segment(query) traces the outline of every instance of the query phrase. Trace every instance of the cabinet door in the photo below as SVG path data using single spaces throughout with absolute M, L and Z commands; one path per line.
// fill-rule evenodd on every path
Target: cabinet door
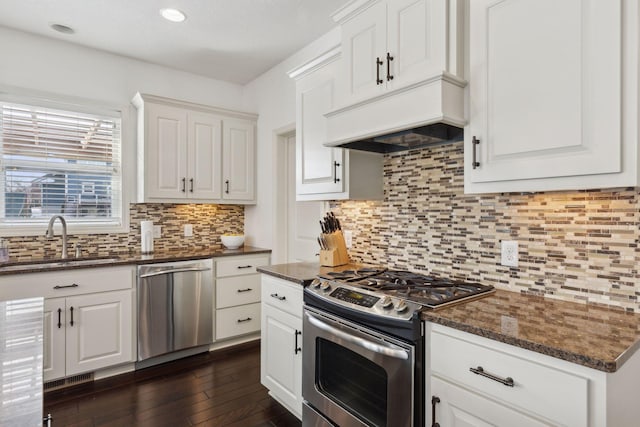
M 66 336 L 67 340 L 66 371 L 67 376 L 98 369 L 105 367 L 133 361 L 132 342 L 132 294 L 130 290 L 70 297 L 66 299 L 67 317 Z
M 145 152 L 146 156 L 145 180 L 146 194 L 151 198 L 186 198 L 187 162 L 187 111 L 178 108 L 162 105 L 149 103 L 145 107 L 147 111 L 147 135 Z
M 381 1 L 372 5 L 365 10 L 342 25 L 342 82 L 344 86 L 339 92 L 341 97 L 339 101 L 340 105 L 351 104 L 360 100 L 369 98 L 384 91 L 386 79 L 386 18 L 386 2 Z M 377 63 L 378 59 L 382 64 Z M 381 84 L 378 79 L 382 80 Z
M 333 62 L 303 78 L 297 82 L 297 114 L 296 145 L 296 194 L 316 194 L 339 193 L 344 191 L 345 177 L 345 162 L 344 149 L 325 147 L 327 131 L 325 113 L 331 110 L 334 105 L 334 76 L 337 69 L 337 63 Z
M 222 136 L 221 119 L 213 115 L 203 113 L 189 112 L 188 117 L 188 172 L 187 193 L 189 198 L 210 200 L 221 198 L 221 181 L 222 175 L 220 167 L 222 161 L 221 157 L 222 153 L 221 140 Z
M 440 400 L 435 406 L 436 419 L 431 421 L 447 427 L 479 427 L 502 426 L 535 427 L 550 426 L 554 425 L 534 418 L 502 405 L 492 400 L 486 399 L 480 395 L 452 384 L 436 377 L 431 377 L 431 392 L 427 399 L 427 414 L 431 414 L 430 410 L 432 403 L 431 396 L 437 396 Z
M 45 382 L 64 377 L 65 375 L 65 351 L 66 345 L 65 341 L 66 321 L 65 298 L 54 298 L 44 300 L 43 345 L 43 377 Z
M 255 200 L 255 152 L 254 123 L 249 121 L 236 119 L 225 119 L 223 125 L 223 189 L 222 198 L 230 200 Z
M 300 318 L 284 312 L 267 304 L 263 304 L 261 342 L 261 382 L 280 401 L 288 407 L 297 417 L 301 419 L 302 409 L 302 354 L 300 349 L 302 344 L 302 322 Z
M 393 59 L 388 62 L 386 56 L 384 77 L 390 90 L 423 80 L 430 76 L 441 74 L 447 67 L 447 0 L 397 0 L 388 2 L 387 11 L 387 51 Z
M 469 125 L 465 130 L 465 177 L 468 184 L 485 182 L 523 180 L 621 172 L 621 1 L 571 0 L 560 2 L 552 0 L 475 0 L 470 3 L 470 86 Z M 479 166 L 472 168 L 473 136 L 480 140 L 476 153 Z M 534 188 L 539 189 L 571 189 L 565 188 Z M 515 184 L 511 190 L 520 191 Z

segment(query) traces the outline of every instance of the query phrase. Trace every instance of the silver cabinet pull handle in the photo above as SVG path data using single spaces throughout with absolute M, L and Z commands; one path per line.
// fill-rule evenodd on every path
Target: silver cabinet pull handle
M 284 296 L 280 296 L 276 293 L 272 294 L 270 294 L 270 296 L 279 300 L 282 301 L 286 300 L 286 297 Z
M 510 387 L 514 387 L 514 381 L 512 377 L 502 378 L 492 374 L 488 373 L 480 366 L 476 368 L 469 368 L 470 372 L 490 379 L 498 382 L 506 386 Z
M 75 284 L 67 285 L 57 285 L 52 288 L 54 289 L 60 289 L 71 288 L 75 288 L 79 287 L 79 285 L 74 283 Z
M 244 289 L 238 289 L 237 292 L 240 293 L 252 291 L 252 288 L 248 288 Z

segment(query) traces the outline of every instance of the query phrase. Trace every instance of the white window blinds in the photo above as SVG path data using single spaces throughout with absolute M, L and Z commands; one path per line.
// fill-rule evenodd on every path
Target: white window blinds
M 122 213 L 121 198 L 121 126 L 120 117 L 99 115 L 3 102 L 0 119 L 1 153 L 2 168 L 1 183 L 4 188 L 0 221 L 7 222 L 45 222 L 51 215 L 60 214 L 72 222 L 86 222 L 115 223 L 120 221 Z

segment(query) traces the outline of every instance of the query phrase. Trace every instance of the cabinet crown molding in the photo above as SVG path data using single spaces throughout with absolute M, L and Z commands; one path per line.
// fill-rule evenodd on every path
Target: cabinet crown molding
M 330 48 L 323 53 L 316 57 L 294 68 L 287 73 L 289 77 L 297 80 L 310 74 L 328 64 L 340 58 L 341 50 L 341 45 L 339 44 Z
M 355 16 L 359 14 L 363 11 L 377 3 L 382 0 L 353 0 L 337 10 L 331 15 L 332 19 L 337 23 L 342 24 Z
M 138 91 L 132 100 L 132 104 L 137 108 L 143 107 L 145 102 L 174 106 L 180 108 L 185 108 L 206 113 L 222 115 L 235 118 L 251 120 L 257 120 L 258 116 L 257 114 L 228 109 L 201 104 L 148 94 L 140 93 Z

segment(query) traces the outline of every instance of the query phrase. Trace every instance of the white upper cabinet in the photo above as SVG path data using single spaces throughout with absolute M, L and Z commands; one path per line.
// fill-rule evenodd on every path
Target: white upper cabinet
M 223 161 L 222 166 L 224 185 L 223 199 L 249 201 L 255 200 L 255 124 L 251 121 L 235 119 L 224 120 L 223 133 Z
M 339 105 L 347 105 L 373 97 L 389 89 L 397 89 L 442 73 L 446 71 L 455 74 L 462 70 L 456 70 L 457 52 L 452 59 L 450 70 L 448 60 L 448 19 L 449 7 L 455 7 L 456 2 L 450 2 L 446 0 L 359 0 L 348 4 L 334 14 L 334 19 L 341 23 L 342 33 L 343 62 L 341 72 L 341 83 Z
M 335 77 L 339 67 L 340 48 L 335 48 L 291 71 L 289 75 L 296 80 L 296 197 L 298 201 L 352 199 L 382 199 L 382 155 L 334 148 L 323 146 L 327 139 L 327 119 L 323 115 L 335 105 L 336 91 Z
M 255 131 L 256 115 L 236 112 L 148 95 L 137 94 L 133 101 L 138 110 L 138 202 L 199 203 L 255 203 Z
M 605 1 L 589 0 L 475 0 L 470 2 L 469 64 L 469 122 L 465 130 L 465 192 L 471 193 L 513 191 L 564 190 L 637 185 L 638 86 L 637 49 L 638 2 L 618 0 Z

